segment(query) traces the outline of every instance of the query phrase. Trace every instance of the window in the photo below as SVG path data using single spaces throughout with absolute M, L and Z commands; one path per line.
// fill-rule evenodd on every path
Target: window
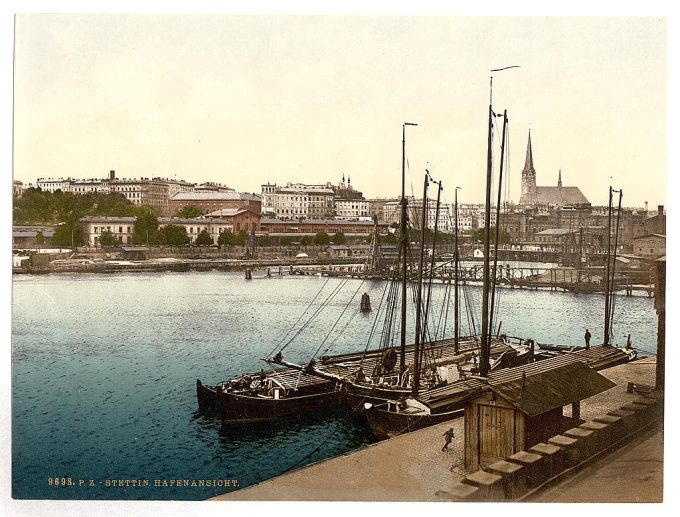
M 121 226 L 119 226 L 119 233 L 123 233 L 123 227 Z

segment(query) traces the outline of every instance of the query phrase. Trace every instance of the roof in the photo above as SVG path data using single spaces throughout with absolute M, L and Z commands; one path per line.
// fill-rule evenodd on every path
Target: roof
M 201 216 L 202 218 L 217 217 L 233 217 L 247 212 L 248 213 L 259 216 L 259 214 L 245 208 L 225 208 L 223 209 L 217 210 Z
M 148 247 L 138 246 L 129 247 L 125 246 L 121 246 L 120 249 L 125 252 L 134 252 L 132 251 L 148 252 L 149 248 Z
M 574 231 L 567 229 L 547 229 L 537 233 L 535 234 L 541 236 L 558 235 L 565 235 L 571 233 L 575 233 Z
M 31 231 L 13 231 L 12 236 L 16 238 L 23 237 L 36 237 L 40 232 L 45 237 L 53 237 L 55 231 L 51 230 L 33 230 Z
M 523 366 L 489 373 L 489 385 L 492 390 L 528 416 L 534 417 L 559 407 L 594 396 L 615 386 L 615 384 L 589 367 L 575 356 L 564 355 Z
M 79 222 L 100 223 L 110 222 L 111 223 L 134 223 L 137 218 L 133 216 L 86 216 L 81 218 L 80 218 Z
M 525 204 L 529 203 L 555 205 L 560 206 L 576 204 L 587 204 L 589 202 L 578 187 L 539 186 L 536 186 L 534 194 L 523 195 L 520 203 Z
M 261 202 L 261 197 L 255 194 L 232 192 L 204 191 L 198 192 L 179 192 L 173 195 L 170 199 L 172 201 L 223 201 L 236 200 Z
M 350 225 L 373 226 L 373 221 L 351 221 L 347 220 L 321 219 L 303 219 L 302 221 L 294 220 L 283 220 L 272 218 L 262 217 L 261 224 L 266 224 L 273 225 L 271 224 L 288 225 L 318 225 L 322 224 L 330 226 L 345 225 Z M 379 223 L 379 226 L 386 226 L 386 223 Z
M 348 246 L 344 245 L 329 245 L 328 247 L 333 250 L 349 250 L 350 248 Z
M 633 237 L 634 240 L 637 239 L 649 238 L 654 237 L 659 238 L 666 239 L 666 236 L 661 234 L 650 234 L 646 235 Z

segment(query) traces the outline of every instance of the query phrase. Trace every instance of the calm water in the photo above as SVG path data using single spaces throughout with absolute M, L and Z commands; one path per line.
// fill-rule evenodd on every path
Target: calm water
M 288 360 L 305 361 L 317 353 L 364 350 L 386 285 L 382 282 L 286 276 L 245 282 L 242 273 L 211 273 L 15 276 L 13 284 L 12 458 L 14 498 L 55 499 L 202 499 L 230 490 L 223 488 L 154 486 L 154 479 L 236 479 L 242 488 L 299 466 L 343 453 L 373 441 L 366 427 L 339 414 L 323 419 L 242 427 L 222 427 L 219 421 L 196 414 L 195 378 L 214 383 L 265 366 L 260 359 L 276 349 L 291 327 L 299 328 L 337 286 L 336 295 L 316 318 L 283 353 Z M 599 343 L 602 333 L 603 296 L 501 289 L 499 318 L 507 334 L 533 338 L 541 342 L 580 343 L 586 326 Z M 645 297 L 618 297 L 615 328 L 616 342 L 624 342 L 629 331 L 637 348 L 650 355 L 655 351 L 656 319 L 652 300 Z M 372 316 L 358 313 L 359 297 L 364 292 L 370 293 L 374 309 Z M 149 480 L 149 487 L 106 486 L 106 480 Z M 446 303 L 444 286 L 435 286 L 431 301 L 435 311 Z M 71 477 L 76 485 L 83 479 L 84 486 L 50 486 L 50 477 Z M 472 286 L 470 296 L 478 305 L 481 290 Z M 382 320 L 376 325 L 372 345 L 377 346 Z M 446 322 L 437 315 L 431 322 L 442 330 Z

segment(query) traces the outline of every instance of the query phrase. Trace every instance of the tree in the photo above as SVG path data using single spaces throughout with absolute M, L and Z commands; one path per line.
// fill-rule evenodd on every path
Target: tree
M 203 215 L 203 211 L 199 208 L 195 206 L 191 205 L 185 206 L 175 213 L 175 217 L 186 218 L 195 218 Z
M 35 240 L 37 245 L 43 245 L 45 241 L 45 238 L 41 231 L 36 234 Z
M 310 244 L 311 244 L 311 237 L 306 235 L 301 238 L 300 243 L 301 245 L 306 246 Z
M 158 230 L 158 242 L 163 245 L 167 245 L 176 246 L 189 244 L 190 239 L 186 232 L 186 227 L 175 225 L 166 225 Z
M 271 239 L 268 234 L 266 234 L 259 237 L 257 243 L 259 247 L 267 247 L 271 246 Z
M 210 236 L 206 230 L 202 230 L 198 235 L 195 240 L 195 244 L 199 246 L 208 246 L 213 245 L 214 242 L 212 237 Z
M 315 234 L 314 241 L 313 241 L 315 245 L 326 245 L 330 243 L 330 239 L 329 235 L 325 232 L 319 232 Z
M 333 243 L 337 245 L 341 245 L 346 243 L 346 238 L 345 234 L 341 232 L 338 232 L 334 234 L 333 239 Z
M 119 242 L 112 232 L 108 231 L 103 231 L 99 238 L 99 242 L 101 246 L 114 246 L 119 244 Z
M 57 225 L 52 240 L 52 245 L 59 247 L 69 247 L 81 245 L 83 242 L 82 228 L 75 220 Z
M 283 246 L 290 246 L 292 243 L 292 238 L 288 236 L 285 236 L 280 239 L 280 244 Z
M 138 214 L 134 227 L 132 239 L 134 244 L 138 245 L 147 244 L 154 244 L 158 243 L 158 219 L 150 210 L 149 212 Z
M 218 246 L 230 246 L 234 245 L 234 236 L 232 232 L 230 231 L 224 231 L 219 235 L 218 240 Z
M 246 230 L 242 230 L 238 232 L 238 233 L 235 237 L 235 244 L 239 246 L 243 246 L 247 244 L 248 235 Z

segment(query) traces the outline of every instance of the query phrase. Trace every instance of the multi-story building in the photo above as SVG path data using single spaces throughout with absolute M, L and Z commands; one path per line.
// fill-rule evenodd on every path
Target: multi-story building
M 262 205 L 262 214 L 268 217 L 273 217 L 283 220 L 318 219 L 325 219 L 335 217 L 345 219 L 350 218 L 369 217 L 369 206 L 362 193 L 352 187 L 350 179 L 345 180 L 344 174 L 342 181 L 339 185 L 333 185 L 330 181 L 323 184 L 317 184 L 287 183 L 285 187 L 269 183 L 261 185 Z
M 335 219 L 348 220 L 362 218 L 370 218 L 369 211 L 369 201 L 355 199 L 349 200 L 335 199 Z
M 83 234 L 86 245 L 91 246 L 98 246 L 101 234 L 105 232 L 110 232 L 117 238 L 120 244 L 131 244 L 134 231 L 134 225 L 136 221 L 136 217 L 131 216 L 125 217 L 87 216 L 80 219 L 79 221 L 83 229 Z
M 325 185 L 310 185 L 289 183 L 284 187 L 268 184 L 262 186 L 262 213 L 268 217 L 273 217 L 283 220 L 295 220 L 313 218 L 328 218 L 334 216 L 334 191 L 329 184 Z
M 255 194 L 232 192 L 206 191 L 196 191 L 194 192 L 180 192 L 176 194 L 170 199 L 165 213 L 169 215 L 174 214 L 186 206 L 194 206 L 200 209 L 205 213 L 214 212 L 218 210 L 232 208 L 244 208 L 256 213 L 261 213 L 261 197 Z

